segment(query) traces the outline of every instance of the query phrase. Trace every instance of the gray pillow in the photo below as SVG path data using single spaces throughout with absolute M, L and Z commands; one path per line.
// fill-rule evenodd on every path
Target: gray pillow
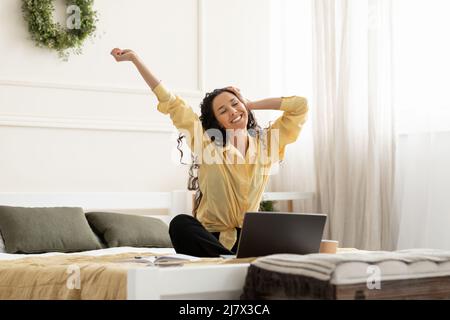
M 89 225 L 83 212 L 82 208 L 72 207 L 55 207 L 33 208 L 0 206 L 0 231 L 3 237 L 5 244 L 5 251 L 8 253 L 33 253 L 56 252 L 74 252 L 90 250 L 101 249 L 101 245 Z
M 169 236 L 168 227 L 164 222 L 156 218 L 135 215 L 107 212 L 90 212 L 85 214 L 88 221 L 92 228 L 105 242 L 110 247 L 119 247 L 123 246 L 138 247 L 158 247 L 171 248 L 172 244 Z
M 1 236 L 1 231 L 0 234 L 0 253 L 5 253 L 5 247 L 2 235 Z

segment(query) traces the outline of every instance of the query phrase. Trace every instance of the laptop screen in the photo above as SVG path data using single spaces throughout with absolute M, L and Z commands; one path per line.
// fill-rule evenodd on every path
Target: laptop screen
M 318 253 L 323 234 L 324 227 L 326 222 L 327 216 L 322 214 L 309 214 L 273 212 L 248 212 L 245 215 L 242 229 L 237 252 L 237 258 L 254 257 L 264 256 L 274 254 L 305 254 Z

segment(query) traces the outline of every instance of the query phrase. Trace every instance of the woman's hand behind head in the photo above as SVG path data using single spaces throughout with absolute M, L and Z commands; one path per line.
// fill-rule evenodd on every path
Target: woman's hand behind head
M 238 99 L 248 108 L 251 101 L 244 97 L 243 96 L 241 93 L 240 89 L 233 86 L 229 86 L 225 88 L 233 92 Z

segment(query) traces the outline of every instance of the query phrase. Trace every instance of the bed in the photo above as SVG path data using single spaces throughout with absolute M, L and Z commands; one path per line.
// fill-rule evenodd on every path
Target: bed
M 29 297 L 41 299 L 125 299 L 135 300 L 148 299 L 238 299 L 241 295 L 249 263 L 222 261 L 218 262 L 206 261 L 168 267 L 150 266 L 132 262 L 135 256 L 169 254 L 174 252 L 173 248 L 154 248 L 118 247 L 71 253 L 14 254 L 0 253 L 0 266 L 4 275 L 8 269 L 13 276 L 8 279 L 11 293 L 5 293 L 8 287 L 2 287 L 4 299 L 22 298 L 14 287 L 25 275 L 32 278 L 27 284 L 33 292 Z M 77 206 L 83 208 L 86 212 L 98 210 L 116 212 L 127 214 L 138 214 L 158 218 L 168 224 L 175 214 L 190 212 L 192 203 L 192 193 L 184 191 L 173 191 L 174 192 L 126 193 L 0 193 L 0 205 L 8 206 L 41 207 Z M 90 274 L 90 279 L 97 279 L 85 283 L 81 289 L 77 287 L 77 273 Z M 54 287 L 41 295 L 34 295 L 39 284 L 43 289 L 54 281 Z M 102 291 L 102 286 L 109 287 Z M 55 279 L 58 273 L 60 280 Z M 77 270 L 81 265 L 81 271 Z M 53 274 L 50 270 L 55 270 Z
M 339 255 L 277 256 L 262 257 L 252 262 L 239 260 L 203 261 L 170 267 L 150 266 L 136 261 L 135 256 L 151 256 L 175 253 L 172 247 L 151 248 L 123 246 L 71 253 L 12 254 L 0 253 L 0 299 L 23 299 L 24 295 L 16 288 L 34 291 L 26 297 L 33 299 L 106 299 L 110 300 L 181 299 L 391 299 L 450 299 L 450 252 L 419 250 L 400 253 L 367 252 L 363 251 L 349 252 L 341 249 Z M 192 193 L 184 191 L 147 193 L 0 193 L 0 205 L 34 207 L 80 206 L 86 211 L 99 210 L 154 217 L 168 224 L 175 214 L 191 212 Z M 309 196 L 302 194 L 281 194 L 267 193 L 264 200 L 298 198 Z M 320 264 L 325 272 L 325 278 L 312 277 L 304 272 Z M 377 275 L 381 275 L 380 290 L 376 286 Z M 80 274 L 89 276 L 83 281 L 78 281 Z M 28 277 L 27 287 L 21 285 L 21 281 Z M 12 275 L 6 278 L 2 280 L 9 271 Z M 371 288 L 368 282 L 374 280 Z
M 0 266 L 6 262 L 17 262 L 24 259 L 38 258 L 47 260 L 51 258 L 63 258 L 64 262 L 56 261 L 44 267 L 48 269 L 59 267 L 65 267 L 58 274 L 62 274 L 64 283 L 67 287 L 62 290 L 58 287 L 57 278 L 60 276 L 56 273 L 50 275 L 56 279 L 52 285 L 59 293 L 33 293 L 29 295 L 18 293 L 4 295 L 0 294 L 3 299 L 22 299 L 26 297 L 34 297 L 38 299 L 82 299 L 95 300 L 104 299 L 111 300 L 184 299 L 240 299 L 249 263 L 229 264 L 194 264 L 170 267 L 141 267 L 138 262 L 134 265 L 130 263 L 123 266 L 125 270 L 123 275 L 117 273 L 117 266 L 110 270 L 114 277 L 104 273 L 108 271 L 103 260 L 100 265 L 97 261 L 89 261 L 89 263 L 99 265 L 102 269 L 104 279 L 114 279 L 114 284 L 109 282 L 107 291 L 100 288 L 105 283 L 98 284 L 100 277 L 94 282 L 86 284 L 80 283 L 77 288 L 76 281 L 70 288 L 71 278 L 76 276 L 76 266 L 84 267 L 78 262 L 68 261 L 68 258 L 79 256 L 97 258 L 106 256 L 116 258 L 121 257 L 131 259 L 134 254 L 140 256 L 144 253 L 153 254 L 167 254 L 174 251 L 170 248 L 149 248 L 121 247 L 74 253 L 53 253 L 26 255 L 0 253 Z M 37 280 L 33 285 L 35 290 L 41 290 L 37 286 L 47 286 L 54 280 L 50 279 L 45 284 L 39 284 Z M 49 275 L 42 273 L 36 276 L 44 278 Z M 32 263 L 36 265 L 36 259 Z M 81 273 L 86 272 L 82 269 Z

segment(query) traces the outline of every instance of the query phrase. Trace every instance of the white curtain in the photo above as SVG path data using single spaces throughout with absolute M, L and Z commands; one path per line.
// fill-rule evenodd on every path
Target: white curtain
M 311 104 L 315 155 L 315 161 L 319 199 L 319 210 L 328 214 L 328 238 L 340 241 L 340 246 L 374 250 L 391 249 L 390 225 L 392 216 L 395 140 L 392 89 L 392 0 L 313 0 L 313 78 L 314 98 Z
M 311 107 L 312 99 L 312 23 L 311 0 L 273 0 L 271 9 L 272 35 L 271 55 L 272 57 L 271 96 L 277 96 L 301 95 L 307 98 Z M 270 189 L 274 191 L 299 192 L 317 192 L 314 159 L 314 152 L 312 128 L 312 114 L 315 108 L 310 108 L 310 113 L 308 119 L 303 128 L 299 138 L 295 143 L 287 146 L 284 161 L 280 164 L 278 172 L 271 177 Z M 294 200 L 293 207 L 295 212 L 313 213 L 318 211 L 316 199 Z M 287 202 L 277 202 L 276 209 L 280 211 L 287 211 Z M 273 114 L 270 118 L 274 119 L 277 115 Z
M 395 4 L 394 37 L 395 51 L 395 79 L 396 97 L 395 102 L 397 125 L 399 134 L 398 139 L 396 186 L 396 213 L 393 233 L 398 235 L 397 249 L 418 248 L 436 248 L 450 250 L 450 198 L 449 194 L 450 176 L 450 101 L 449 97 L 450 53 L 450 44 L 448 37 L 450 22 L 448 15 L 450 4 L 448 0 L 396 0 Z
M 398 164 L 398 169 L 396 182 L 396 196 L 397 212 L 399 220 L 398 225 L 398 249 L 421 248 L 430 248 L 450 250 L 450 198 L 449 194 L 450 172 L 450 132 L 430 132 L 403 134 L 399 137 Z
M 272 49 L 280 48 L 279 52 L 272 53 L 274 63 L 273 94 L 304 94 L 310 101 L 310 118 L 298 142 L 288 147 L 285 160 L 278 175 L 272 177 L 272 189 L 278 191 L 315 191 L 319 197 L 317 202 L 298 201 L 293 208 L 300 212 L 324 212 L 330 214 L 326 237 L 341 241 L 340 245 L 372 249 L 401 249 L 423 247 L 450 249 L 450 197 L 448 191 L 450 176 L 450 102 L 448 97 L 450 68 L 450 43 L 448 39 L 450 2 L 446 0 L 282 0 L 273 2 L 278 20 L 273 18 L 276 29 Z

